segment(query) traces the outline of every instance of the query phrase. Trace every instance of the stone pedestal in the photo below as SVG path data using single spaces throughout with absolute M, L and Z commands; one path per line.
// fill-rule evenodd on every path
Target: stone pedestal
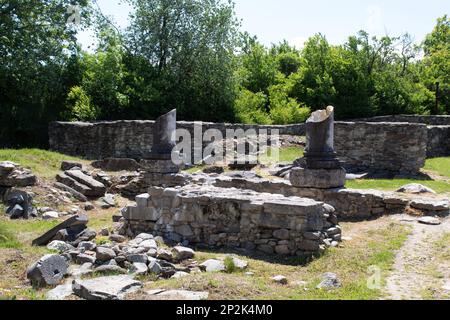
M 311 188 L 325 189 L 334 188 L 339 188 L 344 186 L 345 184 L 346 171 L 342 168 L 332 169 L 312 169 L 306 168 L 298 167 L 292 169 L 290 173 L 290 181 L 292 185 L 296 187 Z

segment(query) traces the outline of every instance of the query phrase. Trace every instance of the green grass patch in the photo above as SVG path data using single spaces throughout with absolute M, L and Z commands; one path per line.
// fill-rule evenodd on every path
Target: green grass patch
M 443 181 L 422 180 L 406 179 L 360 179 L 356 180 L 350 180 L 346 181 L 345 187 L 355 189 L 376 189 L 383 190 L 394 191 L 407 184 L 414 183 L 418 183 L 426 186 L 430 188 L 439 193 L 443 193 L 450 192 L 450 183 Z
M 18 248 L 22 247 L 22 244 L 17 239 L 14 233 L 9 229 L 8 228 L 5 222 L 1 221 L 0 222 L 0 248 Z
M 61 161 L 68 160 L 78 161 L 84 163 L 89 163 L 82 159 L 65 155 L 55 152 L 38 149 L 0 149 L 0 161 L 12 161 L 32 170 L 38 177 L 45 179 L 53 178 L 60 170 Z
M 443 158 L 439 158 L 427 159 L 424 168 L 425 170 L 429 170 L 437 173 L 442 176 L 450 178 L 450 157 L 441 157 Z
M 262 164 L 269 165 L 275 164 L 278 162 L 292 162 L 301 157 L 303 157 L 304 150 L 300 147 L 294 146 L 296 147 L 276 148 L 269 148 L 266 154 L 260 157 L 260 161 Z

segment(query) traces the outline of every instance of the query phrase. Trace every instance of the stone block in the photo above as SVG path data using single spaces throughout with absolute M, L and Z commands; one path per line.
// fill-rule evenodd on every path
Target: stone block
M 290 181 L 293 186 L 297 187 L 326 189 L 343 187 L 345 184 L 345 179 L 346 173 L 344 169 L 309 169 L 298 167 L 291 170 L 290 175 Z

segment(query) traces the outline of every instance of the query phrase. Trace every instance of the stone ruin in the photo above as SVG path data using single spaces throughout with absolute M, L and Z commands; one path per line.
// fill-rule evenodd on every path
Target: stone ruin
M 207 179 L 194 180 L 169 188 L 160 187 L 161 176 L 175 173 L 175 169 L 168 159 L 174 141 L 169 138 L 175 128 L 175 111 L 157 119 L 155 141 L 162 141 L 154 146 L 149 158 L 140 162 L 145 164 L 144 182 L 148 188 L 148 193 L 136 196 L 137 205 L 124 208 L 121 213 L 125 221 L 119 233 L 132 237 L 142 232 L 157 234 L 176 242 L 184 242 L 216 246 L 237 247 L 269 253 L 288 255 L 308 255 L 323 251 L 330 246 L 336 246 L 341 239 L 341 230 L 332 206 L 315 200 L 278 194 L 213 186 L 212 181 Z M 306 173 L 302 179 L 299 174 L 292 177 L 299 186 L 326 188 L 343 186 L 345 179 L 345 171 L 339 165 L 333 149 L 333 108 L 329 107 L 326 111 L 320 111 L 313 114 L 307 127 L 308 149 L 305 159 L 306 168 L 297 168 L 292 170 Z
M 318 188 L 323 189 L 344 187 L 345 182 L 346 172 L 339 163 L 334 147 L 334 107 L 328 106 L 326 110 L 320 110 L 313 112 L 311 116 L 306 122 L 306 135 L 307 143 L 304 158 L 299 159 L 300 166 L 292 169 L 290 173 L 290 181 L 293 186 L 307 188 Z

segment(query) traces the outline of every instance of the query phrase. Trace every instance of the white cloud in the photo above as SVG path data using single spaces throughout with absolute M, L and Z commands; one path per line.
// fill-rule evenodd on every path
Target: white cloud
M 296 47 L 297 49 L 301 49 L 303 48 L 305 43 L 308 39 L 308 37 L 296 37 L 290 40 L 289 39 L 289 44 L 292 46 Z
M 375 35 L 385 35 L 385 30 L 386 30 L 382 11 L 381 7 L 378 5 L 371 5 L 367 7 L 367 12 L 368 16 L 366 21 L 365 30 L 370 33 L 368 34 Z

